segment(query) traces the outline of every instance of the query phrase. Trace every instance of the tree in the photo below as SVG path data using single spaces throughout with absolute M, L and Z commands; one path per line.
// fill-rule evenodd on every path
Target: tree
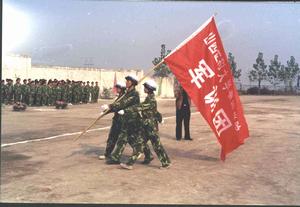
M 281 66 L 279 74 L 281 80 L 284 81 L 285 87 L 286 91 L 288 86 L 289 87 L 291 92 L 293 91 L 293 82 L 295 79 L 299 71 L 299 67 L 297 62 L 296 64 L 295 58 L 292 56 L 291 56 L 289 61 L 287 61 L 287 67 L 286 67 L 283 65 Z
M 275 90 L 276 85 L 277 85 L 281 82 L 280 75 L 281 62 L 278 61 L 278 55 L 275 55 L 273 60 L 270 61 L 269 69 L 267 73 L 267 78 L 269 82 L 273 85 L 273 86 Z
M 171 72 L 167 65 L 164 63 L 162 64 L 154 70 L 154 75 L 152 76 L 159 77 L 168 77 Z M 161 53 L 160 57 L 157 57 L 151 62 L 155 65 L 159 64 L 163 59 L 165 57 L 171 52 L 171 50 L 167 50 L 166 52 L 165 44 L 162 44 L 161 47 Z
M 231 67 L 232 73 L 235 79 L 239 80 L 239 79 L 241 75 L 241 69 L 237 70 L 237 65 L 235 61 L 234 62 L 234 57 L 231 52 L 229 52 L 228 57 L 228 61 Z
M 168 77 L 171 73 L 171 72 L 168 66 L 164 63 L 162 64 L 154 70 L 154 77 L 159 77 L 160 79 L 159 87 L 158 91 L 158 95 L 162 94 L 161 93 L 161 86 L 163 77 Z M 161 47 L 161 53 L 160 57 L 157 57 L 151 62 L 155 65 L 159 64 L 163 59 L 165 57 L 172 51 L 170 50 L 166 50 L 165 44 L 162 44 Z
M 267 65 L 265 65 L 263 57 L 263 53 L 259 52 L 258 56 L 256 60 L 256 64 L 253 64 L 253 70 L 251 70 L 249 76 L 248 76 L 250 81 L 257 81 L 258 83 L 258 92 L 260 95 L 261 83 L 261 82 L 267 78 L 267 69 L 266 71 Z

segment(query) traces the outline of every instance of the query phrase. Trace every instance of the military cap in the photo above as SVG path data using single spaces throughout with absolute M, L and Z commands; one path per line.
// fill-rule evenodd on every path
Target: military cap
M 145 87 L 149 90 L 154 91 L 156 90 L 157 86 L 156 82 L 152 79 L 147 80 L 144 84 L 143 83 L 144 87 Z
M 122 81 L 118 81 L 115 86 L 117 88 L 121 88 L 122 89 L 126 88 L 126 84 Z
M 125 77 L 126 80 L 129 80 L 135 85 L 139 84 L 138 83 L 138 78 L 135 74 L 131 74 Z

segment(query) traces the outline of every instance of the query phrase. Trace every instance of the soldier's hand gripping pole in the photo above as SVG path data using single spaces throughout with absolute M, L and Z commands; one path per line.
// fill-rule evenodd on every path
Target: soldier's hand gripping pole
M 86 128 L 83 132 L 73 139 L 73 141 L 76 141 L 77 140 L 85 133 L 99 120 L 106 115 L 111 112 L 109 108 L 108 110 L 106 110 L 95 120 L 91 123 L 89 127 Z M 163 59 L 162 61 L 150 69 L 138 82 L 138 84 L 141 82 L 148 76 L 158 67 L 162 64 L 163 64 Z M 113 104 L 120 101 L 121 100 L 122 100 L 126 93 L 124 94 L 119 98 L 115 100 L 112 104 Z

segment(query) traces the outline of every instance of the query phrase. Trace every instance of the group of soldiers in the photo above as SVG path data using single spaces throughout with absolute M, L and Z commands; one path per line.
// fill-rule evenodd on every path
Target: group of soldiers
M 89 103 L 97 103 L 100 89 L 99 90 L 98 82 L 91 82 L 91 86 L 89 81 L 85 82 L 81 81 L 59 80 L 55 79 L 53 80 L 37 79 L 33 80 L 29 79 L 24 79 L 21 85 L 21 79 L 17 77 L 15 85 L 12 79 L 7 79 L 5 84 L 5 80 L 1 80 L 1 104 L 10 104 L 21 103 L 25 104 L 29 106 L 52 106 L 59 102 L 70 103 L 74 104 Z
M 107 104 L 101 106 L 102 113 L 114 113 L 112 124 L 109 134 L 104 155 L 100 155 L 98 159 L 105 160 L 107 164 L 120 164 L 121 168 L 132 170 L 135 162 L 144 154 L 144 159 L 143 164 L 149 164 L 154 158 L 149 146 L 148 143 L 150 141 L 157 156 L 161 163 L 161 169 L 169 168 L 171 162 L 160 140 L 158 133 L 158 123 L 162 122 L 162 116 L 157 110 L 157 104 L 154 93 L 157 87 L 155 81 L 151 79 L 144 83 L 144 92 L 148 95 L 141 104 L 139 94 L 134 87 L 139 83 L 136 75 L 129 75 L 125 77 L 127 83 L 119 82 L 115 85 L 118 93 L 118 97 L 112 104 L 106 105 Z M 127 143 L 131 146 L 133 152 L 126 163 L 121 163 L 121 156 Z

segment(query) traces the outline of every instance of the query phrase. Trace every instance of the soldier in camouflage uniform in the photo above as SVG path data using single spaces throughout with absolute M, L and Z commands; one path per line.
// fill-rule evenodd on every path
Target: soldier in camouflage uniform
M 22 91 L 22 103 L 24 103 L 28 105 L 29 105 L 30 88 L 29 83 L 27 85 L 27 79 L 24 79 L 23 81 L 23 85 L 21 85 Z
M 36 88 L 35 82 L 33 81 L 30 82 L 30 86 L 29 101 L 29 106 L 31 106 L 35 105 Z
M 98 102 L 99 92 L 100 89 L 98 85 L 98 82 L 95 82 L 94 93 L 94 100 L 93 98 L 94 101 L 93 102 L 97 103 Z
M 42 106 L 47 105 L 48 105 L 48 98 L 49 96 L 47 87 L 46 82 L 47 81 L 43 79 L 42 81 L 41 88 L 41 104 Z
M 37 82 L 36 87 L 36 94 L 35 105 L 37 106 L 41 106 L 42 104 L 42 81 L 41 79 Z
M 1 105 L 4 104 L 6 104 L 6 89 L 5 80 L 1 80 Z
M 95 91 L 94 82 L 93 81 L 91 82 L 90 91 L 91 103 L 94 103 L 95 95 Z
M 129 158 L 127 164 L 121 163 L 122 168 L 124 166 L 128 169 L 132 169 L 132 166 L 138 158 L 143 152 L 144 146 L 144 141 L 142 137 L 142 121 L 140 116 L 138 112 L 134 107 L 133 110 L 127 112 L 123 117 L 124 121 L 121 127 L 121 131 L 118 138 L 115 148 L 109 159 L 105 162 L 108 164 L 116 164 L 120 163 L 120 160 L 122 153 L 124 150 L 127 143 L 129 143 L 133 149 L 133 154 Z M 115 102 L 112 104 L 103 106 L 104 111 L 106 108 L 112 112 L 117 112 L 121 115 L 123 115 L 126 108 L 136 105 L 140 103 L 139 93 L 136 91 L 135 87 L 138 83 L 136 75 L 130 75 L 125 77 L 126 81 L 126 85 L 127 91 L 124 96 L 119 102 Z
M 62 94 L 63 96 L 62 92 L 63 94 L 62 85 L 61 81 L 58 81 L 56 87 L 56 91 L 55 89 L 56 93 L 55 96 L 56 94 L 55 103 L 58 101 L 61 101 L 62 99 Z
M 7 98 L 7 100 L 6 98 L 8 104 L 12 104 L 13 100 L 14 91 L 13 80 L 11 79 L 6 79 L 7 83 L 7 88 L 6 86 L 7 93 L 6 91 Z
M 84 103 L 85 99 L 85 82 L 82 82 L 80 85 L 80 104 Z
M 68 100 L 67 98 L 67 103 L 72 103 L 73 101 L 72 102 L 73 96 L 72 98 L 73 94 L 73 85 L 71 81 L 69 80 L 67 80 L 67 87 L 66 85 L 67 89 L 66 89 Z
M 14 102 L 21 102 L 22 90 L 21 84 L 20 82 L 20 78 L 18 78 L 17 77 L 16 82 L 13 87 L 14 97 Z
M 115 146 L 118 139 L 119 134 L 120 134 L 123 118 L 121 115 L 116 112 L 115 111 L 112 121 L 112 125 L 110 129 L 109 135 L 107 140 L 106 149 L 104 155 L 100 155 L 99 158 L 100 159 L 102 160 L 108 158 L 111 154 Z M 121 98 L 120 97 L 124 95 L 126 88 L 126 86 L 124 82 L 118 82 L 115 86 L 117 90 L 118 96 L 116 100 L 116 101 Z
M 157 87 L 155 81 L 151 79 L 142 84 L 144 85 L 144 92 L 148 94 L 144 102 L 140 104 L 137 108 L 142 114 L 143 125 L 144 133 L 144 138 L 146 143 L 150 140 L 152 144 L 152 146 L 158 157 L 162 165 L 161 167 L 164 168 L 168 168 L 170 165 L 170 160 L 167 154 L 160 141 L 160 139 L 158 133 L 158 121 L 162 121 L 158 118 L 158 114 L 159 115 L 161 116 L 157 110 L 157 103 L 155 99 L 154 91 L 155 91 Z M 152 154 L 148 145 L 145 145 L 144 154 L 145 154 L 145 158 L 143 164 L 149 164 L 153 159 L 153 158 Z M 125 113 L 127 113 L 126 111 L 125 109 Z
M 57 83 L 58 85 L 57 79 L 55 82 L 54 80 L 51 84 L 51 92 L 52 90 L 51 95 L 51 106 L 54 106 L 56 102 L 57 96 Z
M 74 103 L 76 104 L 80 103 L 81 97 L 81 83 L 80 81 L 76 81 L 74 87 Z
M 47 105 L 50 106 L 52 105 L 53 101 L 52 96 L 53 98 L 52 92 L 53 94 L 52 85 L 52 80 L 51 79 L 49 80 L 48 81 L 46 88 L 47 86 L 47 92 L 48 96 Z
M 90 88 L 89 81 L 87 81 L 87 83 L 85 87 L 84 88 L 84 103 L 88 103 L 90 98 Z

